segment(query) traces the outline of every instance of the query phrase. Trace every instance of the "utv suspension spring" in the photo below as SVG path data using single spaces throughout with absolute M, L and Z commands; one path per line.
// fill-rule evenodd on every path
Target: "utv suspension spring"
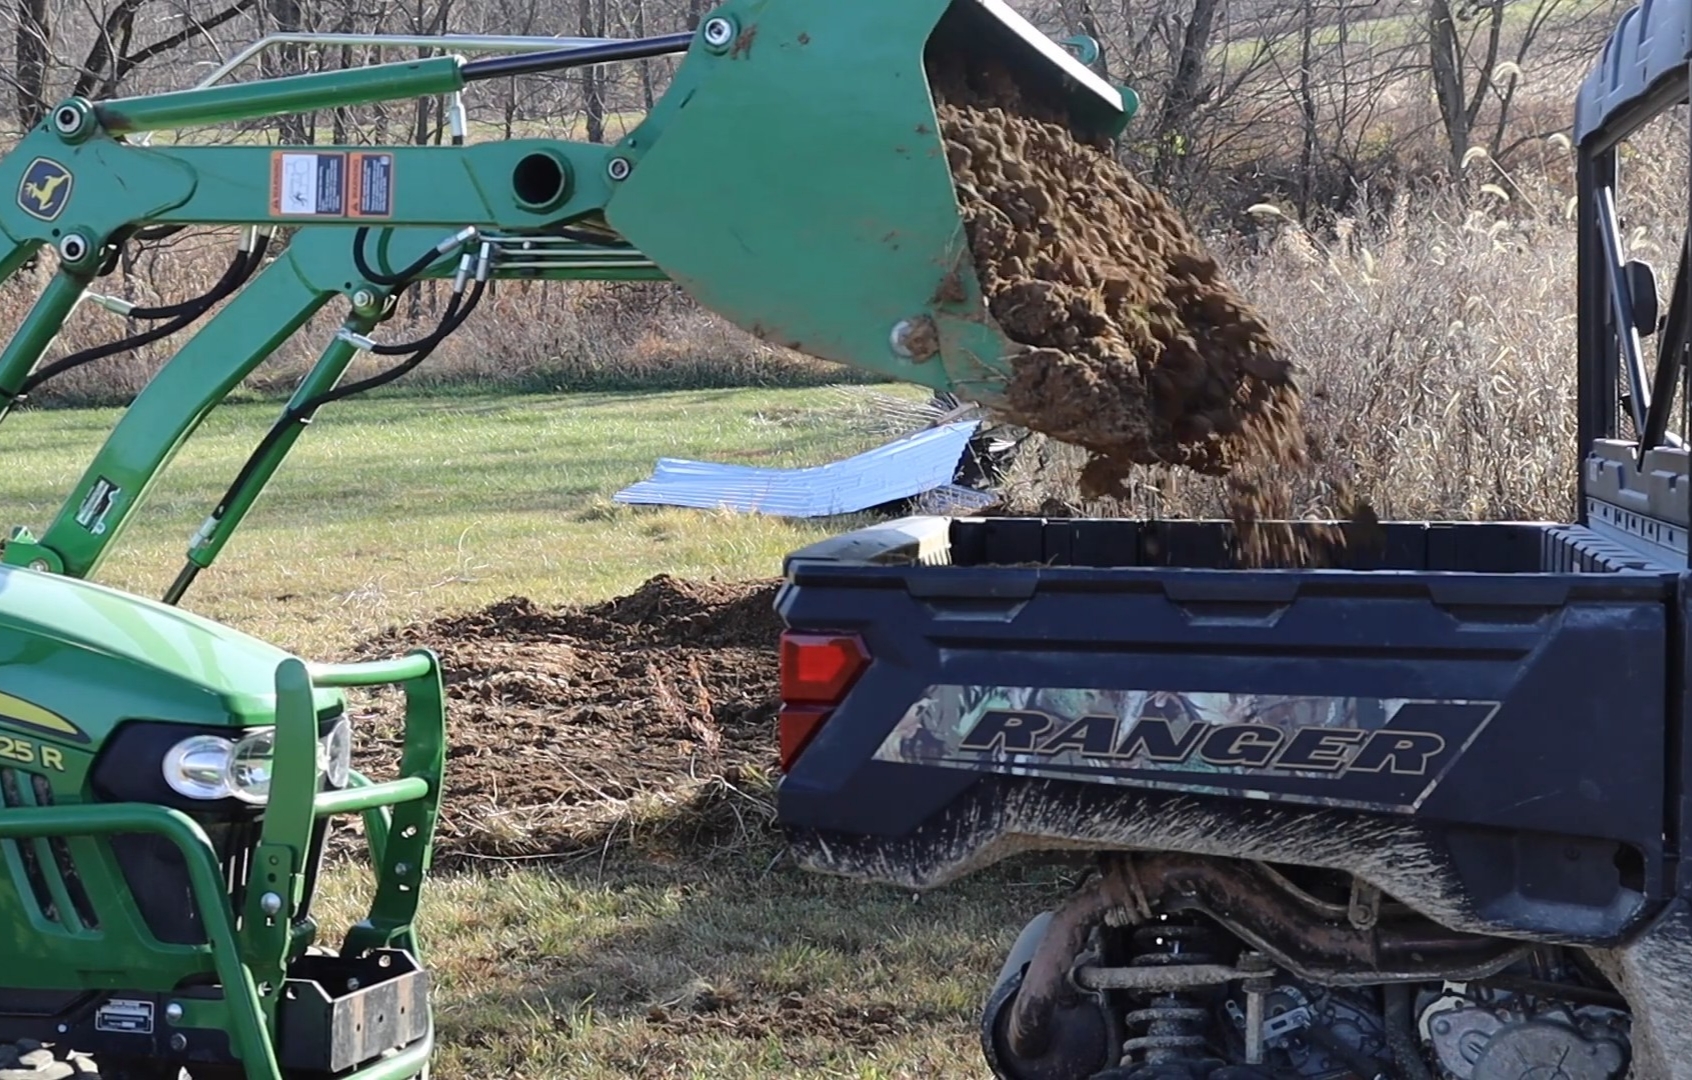
M 1171 992 L 1156 993 L 1143 1007 L 1128 1012 L 1125 1019 L 1130 1031 L 1142 1032 L 1123 1042 L 1123 1065 L 1176 1066 L 1204 1059 L 1208 1042 L 1204 1029 L 1210 1011 L 1193 1003 L 1189 997 Z M 1136 928 L 1131 937 L 1135 950 L 1131 965 L 1165 967 L 1216 963 L 1214 955 L 1205 947 L 1215 940 L 1215 932 L 1206 926 L 1179 922 L 1161 922 Z

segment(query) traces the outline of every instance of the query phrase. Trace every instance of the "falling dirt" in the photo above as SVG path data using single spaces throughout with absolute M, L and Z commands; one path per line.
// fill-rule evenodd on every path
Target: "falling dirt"
M 593 606 L 546 610 L 525 599 L 510 599 L 469 615 L 439 619 L 382 634 L 357 651 L 360 658 L 389 656 L 422 645 L 440 654 L 448 696 L 448 763 L 438 848 L 441 858 L 566 855 L 637 837 L 674 839 L 678 851 L 763 827 L 768 815 L 755 779 L 775 766 L 778 618 L 773 609 L 776 581 L 732 585 L 686 582 L 661 575 L 628 596 Z M 373 715 L 362 719 L 358 768 L 374 777 L 394 776 L 401 744 L 401 700 L 390 691 L 372 699 Z
M 1313 469 L 1294 366 L 1265 322 L 1224 280 L 1219 266 L 1164 196 L 1140 183 L 1100 145 L 1080 140 L 1053 108 L 1027 97 L 1003 70 L 958 62 L 930 64 L 939 117 L 976 267 L 993 316 L 1007 335 L 1027 349 L 1013 360 L 1004 419 L 1092 452 L 1080 485 L 1093 498 L 1120 495 L 1136 466 L 1179 467 L 1226 478 L 1241 560 L 1249 565 L 1314 563 L 1341 538 L 1267 527 L 1264 523 L 1291 516 L 1293 482 Z

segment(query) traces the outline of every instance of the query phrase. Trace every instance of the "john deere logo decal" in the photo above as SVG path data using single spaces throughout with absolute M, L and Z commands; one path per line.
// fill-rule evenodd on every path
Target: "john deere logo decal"
M 0 692 L 0 725 L 29 728 L 82 742 L 88 742 L 88 736 L 63 716 L 12 694 Z M 8 756 L 0 752 L 0 757 Z
M 24 211 L 41 220 L 54 221 L 60 216 L 70 196 L 73 184 L 72 174 L 63 165 L 46 158 L 37 158 L 29 166 L 20 185 L 16 201 Z

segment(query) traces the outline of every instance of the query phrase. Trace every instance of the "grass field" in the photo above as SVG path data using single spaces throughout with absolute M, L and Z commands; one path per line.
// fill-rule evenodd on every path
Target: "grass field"
M 633 848 L 557 864 L 497 864 L 437 877 L 425 900 L 424 941 L 436 978 L 442 1048 L 435 1076 L 457 1078 L 759 1077 L 978 1078 L 975 1012 L 1011 938 L 1060 886 L 1057 869 L 998 872 L 924 897 L 802 875 L 780 860 L 776 840 L 755 830 L 747 844 L 689 860 Z M 186 606 L 315 656 L 333 656 L 376 627 L 520 594 L 548 603 L 620 595 L 652 575 L 759 577 L 777 574 L 783 553 L 851 522 L 800 523 L 615 506 L 610 494 L 646 474 L 660 454 L 802 466 L 865 448 L 880 438 L 869 418 L 815 393 L 744 391 L 639 396 L 400 398 L 344 404 L 320 418 L 218 566 L 200 580 Z M 275 411 L 248 404 L 217 413 L 179 459 L 99 580 L 156 596 L 179 566 L 183 544 Z M 108 411 L 59 411 L 14 416 L 0 461 L 0 504 L 9 523 L 43 527 L 116 417 Z M 363 874 L 340 869 L 322 913 L 329 928 L 345 925 L 363 894 Z
M 321 413 L 216 566 L 196 583 L 187 606 L 312 656 L 328 655 L 383 625 L 523 594 L 543 603 L 598 600 L 625 592 L 652 575 L 753 577 L 775 575 L 786 552 L 841 527 L 839 522 L 805 523 L 619 506 L 612 493 L 647 476 L 660 455 L 778 466 L 818 463 L 871 447 L 880 437 L 835 396 L 818 402 L 818 392 L 721 390 L 646 395 L 486 396 L 449 395 L 341 402 Z M 241 404 L 216 411 L 164 475 L 96 577 L 145 595 L 159 595 L 180 567 L 186 543 L 279 410 L 275 405 Z M 0 455 L 0 498 L 7 524 L 45 528 L 119 415 L 114 410 L 67 410 L 18 415 L 8 420 L 7 448 Z

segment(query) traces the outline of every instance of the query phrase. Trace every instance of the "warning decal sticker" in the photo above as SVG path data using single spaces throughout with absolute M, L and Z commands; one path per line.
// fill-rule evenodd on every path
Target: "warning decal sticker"
M 393 212 L 393 155 L 388 153 L 360 152 L 351 154 L 347 173 L 351 186 L 348 202 L 350 217 L 389 217 Z
M 271 214 L 280 217 L 384 218 L 392 215 L 394 156 L 390 153 L 360 152 L 356 153 L 281 151 L 272 155 Z

